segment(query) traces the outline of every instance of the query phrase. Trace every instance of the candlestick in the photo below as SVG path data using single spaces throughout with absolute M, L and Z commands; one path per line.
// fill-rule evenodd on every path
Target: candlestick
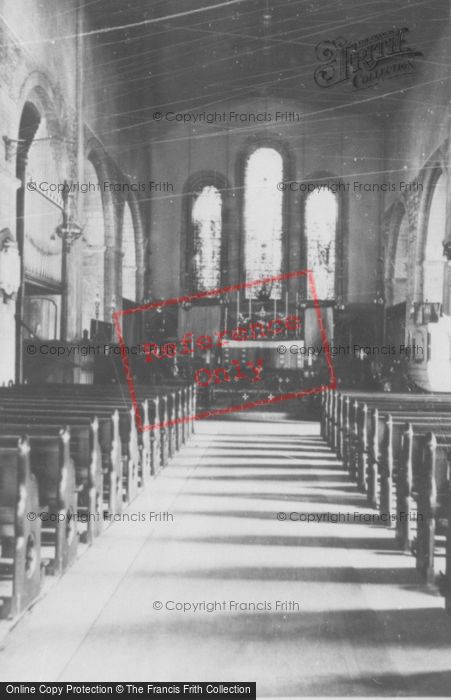
M 239 320 L 240 302 L 240 298 L 239 289 L 237 292 L 236 311 L 237 322 Z
M 226 303 L 225 307 L 224 320 L 224 330 L 227 331 L 228 329 L 228 306 Z
M 253 318 L 252 317 L 252 299 L 250 296 L 249 301 L 249 319 Z
M 287 319 L 288 315 L 288 291 L 286 291 L 285 300 L 285 316 Z
M 274 298 L 274 319 L 278 318 L 277 317 L 277 300 L 278 299 Z

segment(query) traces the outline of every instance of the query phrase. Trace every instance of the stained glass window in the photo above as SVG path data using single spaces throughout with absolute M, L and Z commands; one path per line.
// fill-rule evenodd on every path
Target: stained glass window
M 306 201 L 305 218 L 305 237 L 307 248 L 307 266 L 313 273 L 318 300 L 333 300 L 335 296 L 336 233 L 338 209 L 336 195 L 328 189 L 318 189 L 309 194 Z
M 283 179 L 283 160 L 281 155 L 276 149 L 268 147 L 260 147 L 253 152 L 248 159 L 245 174 L 245 201 L 244 210 L 246 282 L 254 281 L 260 278 L 265 278 L 280 275 L 282 271 L 282 250 L 283 194 L 277 186 Z M 274 299 L 281 299 L 281 283 L 276 283 L 266 290 L 270 297 Z M 246 298 L 254 298 L 260 293 L 260 288 L 253 287 L 246 290 Z
M 191 220 L 193 235 L 193 256 L 192 261 L 194 284 L 195 291 L 200 292 L 218 288 L 221 282 L 221 256 L 222 216 L 222 197 L 220 192 L 215 186 L 209 185 L 203 187 L 201 191 L 195 198 L 191 212 Z

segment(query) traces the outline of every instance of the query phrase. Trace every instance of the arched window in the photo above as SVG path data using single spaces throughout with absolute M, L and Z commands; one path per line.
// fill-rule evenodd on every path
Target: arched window
M 134 224 L 129 204 L 125 204 L 122 231 L 122 251 L 123 255 L 122 270 L 122 298 L 135 302 L 137 298 L 137 288 L 136 279 L 137 269 L 136 248 Z
M 407 214 L 404 212 L 399 226 L 392 272 L 393 285 L 392 304 L 395 305 L 406 301 L 407 288 L 408 266 L 409 236 L 409 226 Z
M 204 185 L 193 198 L 191 207 L 190 220 L 192 235 L 192 245 L 191 256 L 193 287 L 194 292 L 201 292 L 217 288 L 221 285 L 222 219 L 222 196 L 220 190 L 215 185 Z
M 442 171 L 435 182 L 430 201 L 427 222 L 426 237 L 424 255 L 424 267 L 423 300 L 431 302 L 443 302 L 443 293 L 445 262 L 443 251 L 443 242 L 446 236 L 446 182 Z
M 337 196 L 329 189 L 323 189 L 317 188 L 307 196 L 305 208 L 305 238 L 307 250 L 306 260 L 308 269 L 312 270 L 318 299 L 323 301 L 335 299 L 336 261 L 336 237 L 338 214 L 338 207 Z
M 282 271 L 283 249 L 282 245 L 283 227 L 283 194 L 278 185 L 283 179 L 283 159 L 279 151 L 271 147 L 260 147 L 253 151 L 246 162 L 244 185 L 244 221 L 245 243 L 244 250 L 246 283 L 262 278 L 280 275 Z M 281 296 L 281 286 L 279 282 L 271 287 L 270 297 L 278 300 Z M 256 286 L 246 290 L 246 298 L 255 298 L 260 291 Z
M 98 188 L 90 187 L 88 192 L 84 196 L 84 234 L 85 244 L 83 252 L 82 299 L 82 329 L 90 331 L 91 327 L 91 320 L 103 321 L 105 317 L 104 287 L 105 269 L 105 225 L 101 190 L 99 184 Z M 85 176 L 87 182 L 94 184 L 99 183 L 99 177 L 92 162 L 88 159 L 85 164 Z

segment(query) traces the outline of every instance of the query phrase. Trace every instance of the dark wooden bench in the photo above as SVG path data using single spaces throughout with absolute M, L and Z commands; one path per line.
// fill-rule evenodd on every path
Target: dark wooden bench
M 396 412 L 392 409 L 372 408 L 368 425 L 368 441 L 367 490 L 369 503 L 375 508 L 380 507 L 381 512 L 388 513 L 392 512 L 394 499 L 394 485 L 402 452 L 402 439 L 406 424 L 410 422 L 419 430 L 421 429 L 423 433 L 431 429 L 436 429 L 440 426 L 451 428 L 451 411 L 447 413 L 423 412 L 421 410 Z M 380 496 L 378 491 L 380 485 Z
M 122 423 L 125 416 L 127 423 L 126 432 L 131 433 L 129 455 L 136 454 L 135 444 L 137 439 L 142 455 L 142 465 L 131 464 L 132 468 L 139 473 L 142 483 L 152 473 L 156 473 L 160 467 L 166 465 L 170 456 L 174 454 L 182 441 L 177 432 L 179 424 L 166 426 L 161 429 L 152 431 L 148 429 L 136 433 L 135 418 L 129 397 L 113 385 L 100 388 L 96 385 L 77 385 L 73 387 L 68 385 L 47 385 L 41 388 L 46 398 L 42 401 L 58 403 L 70 401 L 75 404 L 105 407 L 107 405 L 117 407 L 121 415 Z M 146 390 L 145 395 L 138 399 L 143 425 L 166 423 L 185 417 L 185 403 L 177 399 L 178 387 L 170 395 L 162 389 Z M 6 395 L 12 401 L 17 400 L 17 396 L 22 397 L 26 396 L 36 401 L 36 389 L 21 386 L 16 393 L 9 389 L 0 393 L 0 402 Z
M 91 419 L 83 417 L 67 416 L 61 412 L 57 415 L 55 412 L 41 413 L 38 418 L 34 412 L 28 413 L 23 410 L 20 416 L 17 411 L 5 412 L 4 407 L 0 407 L 0 421 L 14 434 L 19 433 L 26 434 L 39 432 L 44 435 L 51 433 L 58 435 L 61 427 L 69 424 L 67 418 L 70 418 L 70 454 L 74 462 L 77 483 L 79 487 L 78 510 L 79 519 L 86 521 L 86 530 L 84 537 L 88 543 L 92 543 L 93 538 L 101 533 L 103 525 L 103 484 L 102 461 L 99 439 L 99 426 L 97 418 Z
M 441 402 L 437 404 L 432 402 L 418 405 L 409 402 L 405 405 L 399 400 L 392 402 L 385 401 L 381 398 L 366 398 L 364 402 L 355 400 L 351 403 L 346 397 L 343 403 L 344 409 L 338 432 L 339 437 L 337 441 L 337 454 L 341 453 L 344 465 L 359 485 L 362 490 L 367 491 L 368 461 L 369 451 L 374 448 L 374 440 L 379 441 L 379 434 L 374 432 L 374 412 L 384 420 L 389 413 L 393 416 L 404 415 L 408 421 L 410 416 L 414 418 L 423 416 L 437 417 L 451 415 L 451 405 Z M 374 487 L 374 481 L 369 473 L 371 487 Z M 371 489 L 370 501 L 373 502 L 374 493 Z
M 157 387 L 160 389 L 171 387 L 173 391 L 176 387 L 181 393 L 181 404 L 183 410 L 180 414 L 181 421 L 179 425 L 179 429 L 181 433 L 181 439 L 183 444 L 193 434 L 194 430 L 194 425 L 196 413 L 197 395 L 196 385 L 183 383 L 176 380 L 170 380 L 163 386 Z M 145 396 L 148 389 L 145 387 L 139 390 L 139 395 Z
M 23 398 L 5 399 L 0 395 L 0 420 L 3 415 L 16 416 L 25 415 L 29 418 L 49 420 L 54 423 L 61 420 L 69 426 L 95 418 L 98 424 L 98 431 L 102 471 L 106 488 L 102 492 L 102 503 L 105 498 L 111 512 L 121 513 L 124 498 L 127 503 L 136 495 L 138 488 L 138 471 L 141 457 L 138 444 L 136 427 L 129 411 L 128 416 L 120 415 L 113 405 L 101 405 L 84 400 L 73 399 L 69 404 L 69 399 L 62 398 L 56 399 Z
M 137 399 L 142 400 L 146 399 L 150 402 L 164 398 L 168 405 L 161 408 L 153 407 L 154 416 L 160 416 L 153 422 L 179 421 L 174 425 L 154 431 L 158 434 L 166 435 L 166 446 L 162 449 L 165 464 L 169 450 L 173 451 L 186 442 L 186 441 L 193 432 L 194 421 L 192 417 L 195 416 L 196 406 L 196 386 L 183 380 L 169 379 L 163 384 L 157 385 L 139 385 L 135 388 Z M 111 395 L 118 392 L 118 387 L 114 385 L 91 385 L 93 389 L 99 397 L 102 393 Z
M 424 410 L 430 409 L 445 410 L 451 405 L 451 394 L 426 394 L 371 392 L 349 390 L 337 391 L 325 390 L 322 395 L 321 428 L 321 433 L 331 446 L 341 457 L 342 447 L 340 435 L 346 412 L 346 404 L 357 405 L 365 404 L 369 405 L 389 405 L 396 409 L 401 409 L 421 405 Z
M 175 421 L 175 425 L 153 431 L 146 430 L 139 434 L 139 439 L 147 455 L 151 453 L 158 460 L 152 462 L 152 471 L 157 472 L 160 466 L 166 464 L 170 454 L 174 454 L 193 432 L 193 421 L 191 417 L 195 415 L 196 405 L 196 390 L 194 385 L 178 379 L 170 379 L 163 385 L 137 385 L 136 390 L 136 397 L 141 406 L 146 399 L 149 403 L 148 412 L 150 419 L 148 423 L 145 419 L 143 410 L 141 410 L 141 417 L 145 425 L 164 423 Z M 60 399 L 78 397 L 82 399 L 87 398 L 96 401 L 120 401 L 118 408 L 129 410 L 131 406 L 131 401 L 126 387 L 119 385 L 86 385 L 46 384 L 44 385 L 19 385 L 5 389 L 0 389 L 0 396 L 35 396 Z M 169 394 L 173 395 L 172 401 Z
M 391 514 L 396 510 L 396 537 L 402 549 L 408 551 L 412 545 L 414 522 L 417 530 L 416 555 L 417 567 L 428 584 L 435 581 L 434 559 L 437 549 L 437 535 L 446 537 L 446 570 L 443 586 L 447 610 L 451 609 L 451 504 L 450 475 L 451 453 L 451 395 L 405 394 L 392 395 L 361 392 L 335 392 L 332 396 L 322 395 L 322 433 L 341 455 L 351 474 L 366 491 L 372 507 L 380 506 L 381 513 Z M 416 510 L 416 518 L 410 518 Z
M 60 430 L 57 435 L 49 431 L 42 433 L 42 429 L 27 426 L 27 436 L 31 450 L 30 457 L 31 469 L 38 482 L 40 509 L 42 514 L 41 537 L 41 548 L 52 547 L 51 565 L 46 567 L 46 571 L 59 575 L 68 568 L 76 558 L 78 541 L 77 528 L 78 498 L 74 463 L 70 455 L 70 430 Z M 23 434 L 17 430 L 13 435 L 9 424 L 0 424 L 0 437 L 18 440 Z
M 417 549 L 416 556 L 418 569 L 428 583 L 433 583 L 435 576 L 434 567 L 435 541 L 437 529 L 437 521 L 442 520 L 448 533 L 446 550 L 449 556 L 449 532 L 451 512 L 450 476 L 451 454 L 451 434 L 438 436 L 432 431 L 426 434 L 422 440 L 421 447 L 413 462 L 413 494 L 417 501 L 418 511 L 419 516 L 417 526 Z M 449 578 L 449 569 L 445 575 Z
M 38 484 L 30 466 L 30 446 L 28 440 L 23 438 L 0 437 L 0 544 L 1 548 L 0 569 L 0 599 L 2 603 L 0 610 L 0 618 L 13 617 L 20 613 L 39 595 L 41 584 L 41 554 L 40 550 L 41 532 L 40 508 Z M 32 519 L 26 515 L 35 513 L 37 517 Z
M 409 516 L 412 510 L 414 500 L 414 496 L 417 491 L 417 485 L 421 477 L 421 470 L 424 464 L 424 446 L 425 434 L 430 426 L 423 423 L 409 423 L 404 426 L 401 444 L 401 454 L 399 460 L 397 494 L 397 512 L 404 512 Z M 409 517 L 407 520 L 399 522 L 397 526 L 397 538 L 402 549 L 410 552 L 412 540 L 412 530 Z M 451 425 L 441 427 L 441 432 L 437 433 L 439 440 L 446 439 L 451 433 Z

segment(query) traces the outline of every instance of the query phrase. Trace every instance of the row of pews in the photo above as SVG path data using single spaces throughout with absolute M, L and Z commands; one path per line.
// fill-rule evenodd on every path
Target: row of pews
M 345 390 L 341 391 L 325 391 L 322 396 L 321 433 L 334 450 L 362 491 L 366 493 L 369 506 L 379 510 L 381 521 L 394 528 L 399 549 L 415 554 L 417 568 L 426 584 L 431 585 L 437 582 L 445 598 L 446 611 L 451 612 L 451 395 L 371 393 Z M 441 573 L 436 578 L 437 557 L 445 557 L 445 574 Z
M 112 519 L 109 515 L 120 514 L 151 478 L 161 470 L 189 438 L 193 431 L 192 417 L 196 415 L 196 390 L 194 385 L 175 381 L 162 386 L 140 387 L 137 391 L 137 400 L 143 425 L 162 424 L 167 427 L 141 431 L 137 429 L 136 418 L 126 388 L 115 385 L 70 385 L 66 384 L 22 385 L 0 389 L 0 618 L 14 617 L 24 610 L 39 595 L 45 574 L 60 575 L 74 562 L 80 542 L 90 545 Z

